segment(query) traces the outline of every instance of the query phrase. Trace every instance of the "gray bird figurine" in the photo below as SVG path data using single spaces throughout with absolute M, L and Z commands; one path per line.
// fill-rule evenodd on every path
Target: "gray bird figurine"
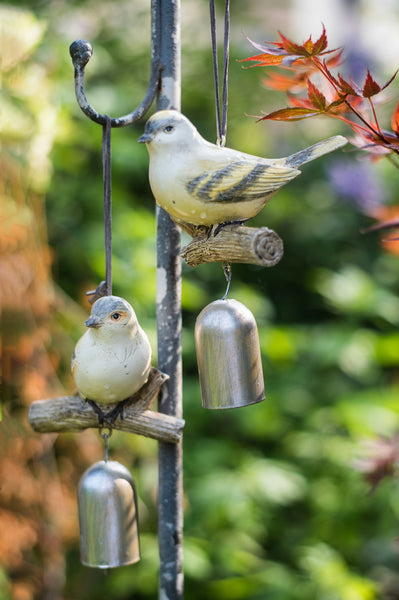
M 167 211 L 176 222 L 185 222 L 194 225 L 213 226 L 235 221 L 243 222 L 257 215 L 268 200 L 283 186 L 301 173 L 298 167 L 338 148 L 346 144 L 347 140 L 342 136 L 331 137 L 285 158 L 267 159 L 243 153 L 229 148 L 217 146 L 205 140 L 190 121 L 182 114 L 173 110 L 161 110 L 150 117 L 145 126 L 144 133 L 137 141 L 147 144 L 150 159 L 149 176 L 151 188 L 157 203 Z
M 120 402 L 130 397 L 142 387 L 147 380 L 151 367 L 152 352 L 148 337 L 139 324 L 132 306 L 122 298 L 110 295 L 99 298 L 92 306 L 91 316 L 84 322 L 88 329 L 77 343 L 72 358 L 71 369 L 78 391 L 85 399 L 103 404 Z

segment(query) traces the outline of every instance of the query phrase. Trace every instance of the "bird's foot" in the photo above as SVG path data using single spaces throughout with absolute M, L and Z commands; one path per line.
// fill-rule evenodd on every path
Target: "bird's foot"
M 88 399 L 86 399 L 87 402 L 92 408 L 96 414 L 98 418 L 99 426 L 100 428 L 104 426 L 104 424 L 111 426 L 113 423 L 110 422 L 108 414 L 103 412 L 103 411 L 100 407 L 95 401 Z
M 97 416 L 99 422 L 99 426 L 102 427 L 105 425 L 112 427 L 115 423 L 119 416 L 122 421 L 124 418 L 124 410 L 125 406 L 132 400 L 129 398 L 120 402 L 112 409 L 108 412 L 104 412 L 98 404 L 94 400 L 87 399 L 87 401 L 93 409 Z
M 246 221 L 244 220 L 237 220 L 235 221 L 231 221 L 220 223 L 216 226 L 213 232 L 213 236 L 216 237 L 216 236 L 225 226 L 230 225 L 241 225 Z
M 129 400 L 130 402 L 130 398 L 127 399 L 122 401 L 117 404 L 112 410 L 107 413 L 107 418 L 112 425 L 113 425 L 118 417 L 122 420 L 124 420 L 124 411 L 125 407 L 128 403 Z

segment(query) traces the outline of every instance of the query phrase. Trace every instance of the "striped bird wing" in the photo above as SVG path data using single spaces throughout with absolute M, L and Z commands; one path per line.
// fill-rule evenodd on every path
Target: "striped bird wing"
M 297 169 L 259 161 L 249 161 L 238 159 L 222 166 L 215 166 L 215 162 L 200 161 L 196 168 L 203 174 L 186 181 L 186 188 L 189 194 L 206 202 L 238 202 L 261 198 L 276 191 L 285 184 L 293 179 L 301 173 Z

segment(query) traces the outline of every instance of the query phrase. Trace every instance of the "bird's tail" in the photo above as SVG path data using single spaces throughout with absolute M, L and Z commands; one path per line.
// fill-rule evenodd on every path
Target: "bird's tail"
M 293 168 L 297 168 L 302 165 L 333 151 L 345 145 L 348 140 L 344 137 L 339 135 L 321 141 L 288 157 L 287 156 L 286 163 L 287 165 Z

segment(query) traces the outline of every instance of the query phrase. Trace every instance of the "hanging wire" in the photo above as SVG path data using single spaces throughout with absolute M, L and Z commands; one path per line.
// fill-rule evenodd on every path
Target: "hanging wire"
M 217 138 L 217 145 L 224 148 L 226 142 L 227 124 L 228 90 L 229 42 L 230 44 L 230 0 L 225 0 L 224 29 L 223 65 L 222 101 L 220 104 L 220 91 L 219 74 L 217 52 L 216 25 L 215 0 L 210 0 L 210 16 L 212 45 L 213 65 L 214 76 L 215 98 Z M 227 287 L 222 300 L 226 299 L 230 288 L 232 274 L 231 265 L 228 263 L 223 263 L 223 269 L 227 282 Z
M 226 141 L 227 123 L 228 89 L 228 76 L 229 54 L 230 28 L 230 0 L 225 0 L 224 36 L 223 69 L 222 105 L 220 105 L 219 80 L 219 74 L 217 54 L 216 25 L 215 4 L 214 0 L 210 0 L 210 12 L 211 32 L 215 89 L 216 120 L 217 132 L 217 144 L 223 147 Z
M 229 263 L 224 263 L 222 264 L 224 273 L 226 278 L 227 284 L 225 293 L 221 299 L 221 300 L 225 300 L 227 297 L 230 287 L 232 276 L 232 271 L 231 264 Z
M 102 155 L 103 177 L 103 201 L 104 223 L 104 239 L 105 261 L 105 280 L 100 283 L 95 290 L 86 291 L 86 295 L 90 297 L 89 301 L 91 305 L 98 299 L 106 295 L 112 295 L 112 208 L 111 185 L 111 139 L 112 119 L 108 114 L 104 116 L 105 121 L 102 127 Z
M 213 64 L 215 95 L 216 122 L 217 134 L 217 145 L 224 147 L 226 142 L 227 124 L 228 90 L 229 43 L 230 41 L 230 0 L 225 0 L 224 29 L 223 65 L 222 101 L 220 104 L 220 92 L 219 73 L 217 51 L 215 1 L 210 0 L 210 17 L 212 46 Z M 226 291 L 222 299 L 226 299 L 230 288 L 232 274 L 231 265 L 227 263 L 223 263 L 223 268 L 227 283 Z
M 104 234 L 105 256 L 105 277 L 106 295 L 112 295 L 112 210 L 111 187 L 111 119 L 109 115 L 105 115 L 106 122 L 103 126 L 102 139 L 102 152 L 103 174 L 104 204 Z

